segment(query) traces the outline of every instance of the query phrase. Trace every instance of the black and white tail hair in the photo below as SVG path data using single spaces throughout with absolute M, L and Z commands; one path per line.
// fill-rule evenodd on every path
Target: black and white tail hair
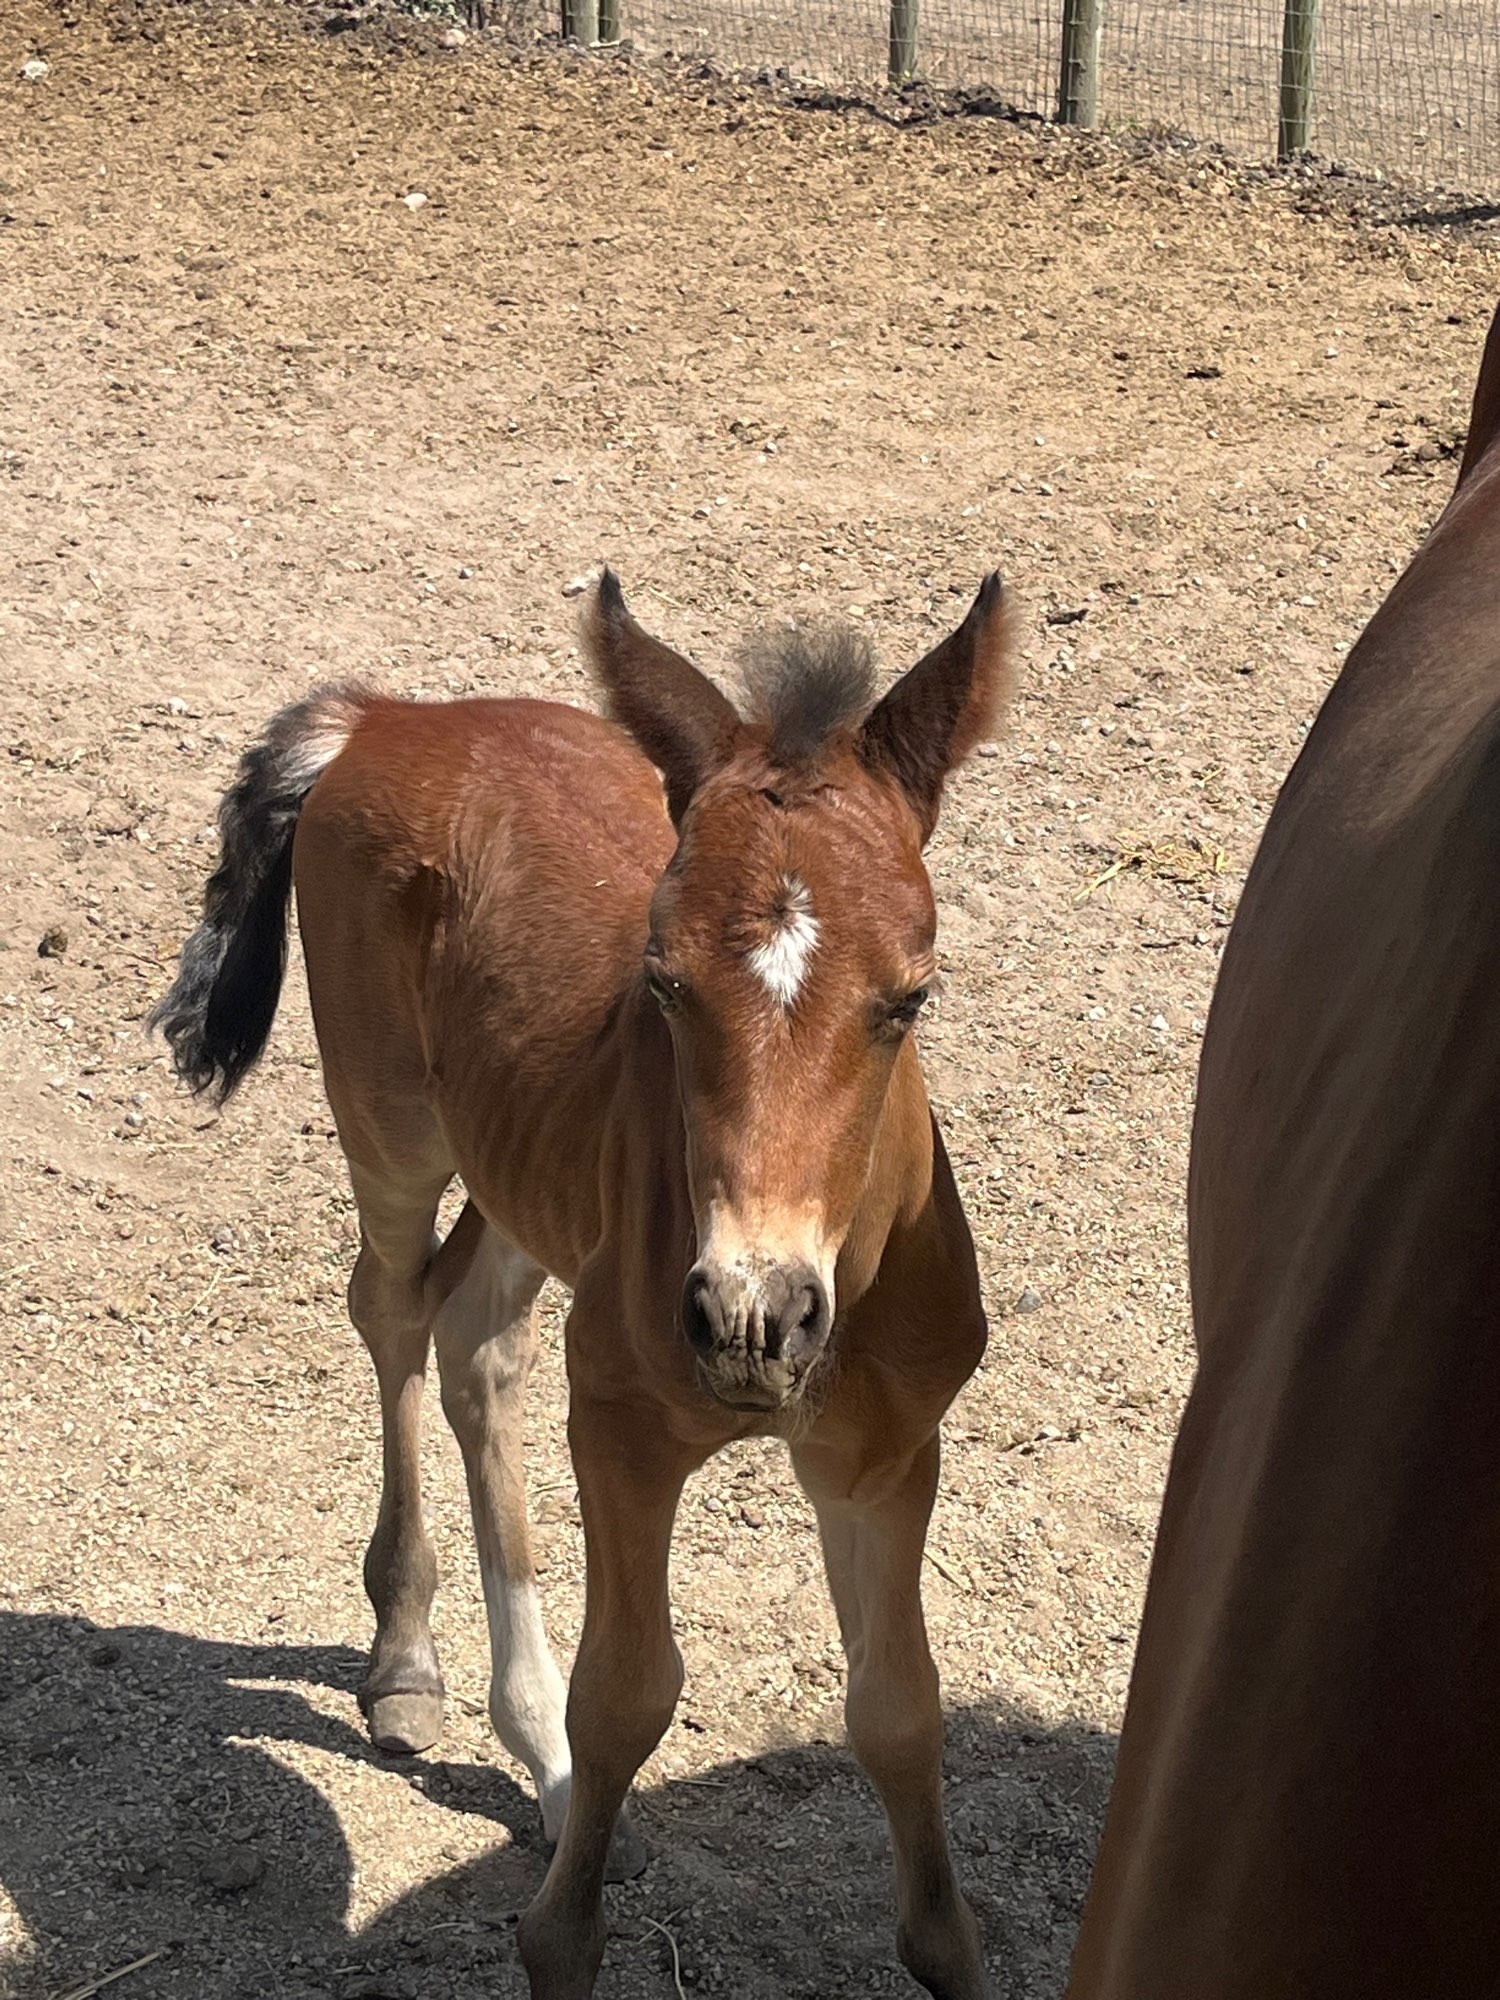
M 237 778 L 219 807 L 220 859 L 206 886 L 202 919 L 182 947 L 177 977 L 148 1022 L 169 1041 L 176 1073 L 198 1094 L 208 1093 L 222 1106 L 262 1054 L 275 1014 L 285 971 L 293 837 L 303 801 L 320 774 L 343 748 L 372 696 L 356 684 L 324 687 L 277 714 L 241 759 Z

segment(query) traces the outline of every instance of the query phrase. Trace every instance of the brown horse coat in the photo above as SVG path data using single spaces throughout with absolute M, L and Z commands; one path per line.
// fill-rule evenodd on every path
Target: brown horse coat
M 1203 1051 L 1189 1190 L 1192 1295 L 1200 1365 L 1172 1463 L 1107 1824 L 1068 1991 L 1071 2000 L 1492 2000 L 1500 1991 L 1500 1163 L 1500 317 L 1487 345 L 1459 487 L 1445 513 L 1352 652 L 1273 811 L 1225 953 Z

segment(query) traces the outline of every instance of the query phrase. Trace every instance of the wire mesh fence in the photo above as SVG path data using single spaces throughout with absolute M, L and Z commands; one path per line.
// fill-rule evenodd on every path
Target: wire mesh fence
M 1279 114 L 1285 116 L 1285 51 L 1292 18 L 1300 12 L 1309 61 L 1305 143 L 1314 153 L 1356 170 L 1500 196 L 1500 0 L 1102 0 L 1097 73 L 1097 118 L 1113 128 L 1180 130 L 1256 159 L 1277 153 Z M 940 87 L 985 88 L 1021 111 L 1052 117 L 1057 111 L 1065 13 L 1100 0 L 619 0 L 621 33 L 647 52 L 706 56 L 732 68 L 772 68 L 836 88 L 882 84 L 891 72 L 894 12 L 915 42 L 914 74 Z

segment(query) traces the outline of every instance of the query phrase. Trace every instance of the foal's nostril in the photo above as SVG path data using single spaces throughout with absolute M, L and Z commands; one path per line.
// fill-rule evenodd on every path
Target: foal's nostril
M 696 1267 L 689 1275 L 684 1288 L 681 1311 L 684 1334 L 693 1350 L 703 1356 L 709 1355 L 720 1342 L 722 1335 L 722 1321 L 717 1297 L 706 1276 Z
M 802 1283 L 791 1286 L 785 1303 L 775 1317 L 774 1327 L 767 1327 L 767 1351 L 794 1363 L 815 1351 L 828 1333 L 830 1313 L 826 1290 L 817 1276 L 811 1276 Z

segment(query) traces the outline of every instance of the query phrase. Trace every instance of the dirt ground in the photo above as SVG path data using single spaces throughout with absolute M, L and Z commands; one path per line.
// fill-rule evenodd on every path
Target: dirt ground
M 1403 175 L 1481 196 L 1500 182 L 1500 126 L 1495 99 L 1493 7 L 1490 0 L 1319 0 L 1310 141 L 1315 154 L 1365 173 Z M 1187 132 L 1264 161 L 1276 157 L 1284 7 L 1273 0 L 1113 0 L 1103 11 L 1098 70 L 1099 118 L 1112 127 Z M 890 21 L 886 0 L 618 0 L 621 31 L 647 53 L 698 54 L 746 71 L 770 64 L 831 86 L 874 83 L 887 75 Z M 1052 117 L 1058 101 L 1061 7 L 1028 0 L 921 0 L 918 33 L 918 74 L 932 84 L 997 93 L 1011 106 L 1039 117 Z M 551 23 L 553 0 L 486 0 L 489 4 Z
M 607 555 L 645 618 L 712 666 L 756 620 L 834 610 L 869 626 L 892 670 L 944 629 L 997 560 L 1024 600 L 1025 681 L 1010 737 L 957 783 L 932 853 L 950 981 L 923 1043 L 979 1244 L 993 1326 L 989 1359 L 953 1412 L 926 1582 L 951 1719 L 951 1820 L 1006 2000 L 1058 1993 L 1106 1790 L 1163 1469 L 1190 1367 L 1180 1201 L 1197 1042 L 1226 925 L 1266 810 L 1340 657 L 1445 498 L 1500 261 L 1483 234 L 1353 214 L 1328 188 L 976 118 L 898 124 L 611 59 L 532 57 L 373 22 L 330 36 L 314 15 L 19 3 L 0 25 L 0 772 L 0 1164 L 8 1357 L 0 1395 L 0 1991 L 61 1996 L 128 1965 L 120 2000 L 339 2000 L 520 1995 L 512 1922 L 543 1868 L 532 1803 L 487 1731 L 484 1626 L 456 1452 L 432 1410 L 429 1481 L 451 1722 L 439 1752 L 403 1766 L 367 1749 L 352 1694 L 370 1627 L 358 1571 L 379 1477 L 373 1382 L 342 1308 L 354 1224 L 296 975 L 264 1068 L 222 1120 L 181 1097 L 143 1032 L 214 855 L 208 821 L 237 751 L 274 707 L 321 678 L 361 671 L 406 694 L 534 690 L 586 701 L 565 585 Z M 809 1519 L 776 1446 L 727 1453 L 688 1492 L 674 1568 L 688 1692 L 642 1787 L 651 1868 L 612 1892 L 604 2000 L 697 1991 L 749 1999 L 898 1993 L 882 1823 L 840 1740 L 841 1671 Z M 532 1464 L 549 1619 L 565 1653 L 580 1619 L 581 1554 L 562 1431 L 559 1299 L 550 1296 Z

